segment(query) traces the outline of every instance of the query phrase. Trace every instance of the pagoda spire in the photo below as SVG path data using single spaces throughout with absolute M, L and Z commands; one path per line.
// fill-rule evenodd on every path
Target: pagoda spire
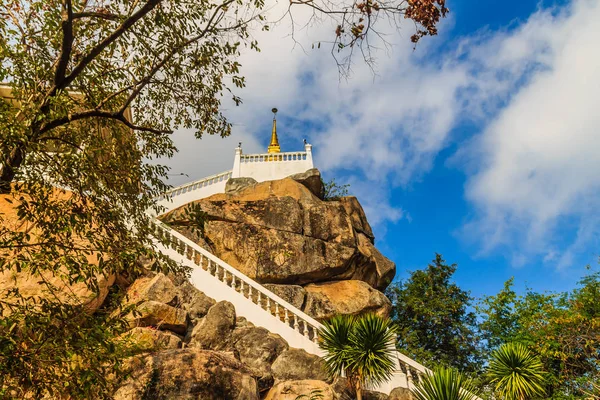
M 278 153 L 281 151 L 278 139 L 276 128 L 276 118 L 277 108 L 273 108 L 272 111 L 274 114 L 272 129 L 272 132 L 270 144 L 268 147 L 268 153 Z

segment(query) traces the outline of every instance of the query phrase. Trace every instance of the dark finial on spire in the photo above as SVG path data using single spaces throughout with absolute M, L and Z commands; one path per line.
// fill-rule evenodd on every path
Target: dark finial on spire
M 278 109 L 276 108 L 272 108 L 272 111 L 274 115 L 274 119 L 276 118 L 276 114 L 278 111 Z

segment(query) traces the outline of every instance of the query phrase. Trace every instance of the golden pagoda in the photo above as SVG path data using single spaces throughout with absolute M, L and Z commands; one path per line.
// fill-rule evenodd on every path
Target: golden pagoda
M 273 108 L 272 111 L 274 114 L 273 122 L 271 139 L 270 144 L 268 147 L 268 153 L 280 153 L 281 151 L 280 146 L 278 140 L 276 129 L 276 118 L 277 108 Z

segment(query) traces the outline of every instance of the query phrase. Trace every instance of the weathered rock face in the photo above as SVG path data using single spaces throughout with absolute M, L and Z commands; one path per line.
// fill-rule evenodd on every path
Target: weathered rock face
M 226 348 L 229 337 L 235 326 L 236 320 L 235 308 L 230 302 L 222 301 L 211 307 L 205 317 L 200 320 L 192 332 L 191 337 L 190 344 L 205 349 L 211 349 L 218 350 Z
M 154 301 L 170 305 L 176 305 L 180 295 L 178 290 L 170 279 L 163 274 L 159 273 L 153 277 L 145 277 L 139 278 L 130 285 L 127 291 L 127 301 L 131 303 L 137 303 L 141 301 Z
M 302 310 L 304 302 L 306 295 L 306 290 L 302 286 L 294 285 L 265 284 L 264 286 L 269 290 L 298 309 Z
M 395 265 L 373 247 L 373 233 L 362 208 L 354 196 L 335 201 L 323 201 L 313 193 L 320 193 L 321 182 L 318 171 L 308 171 L 295 177 L 243 186 L 229 193 L 214 195 L 196 202 L 206 214 L 205 233 L 202 242 L 185 228 L 180 229 L 182 233 L 209 249 L 216 255 L 250 277 L 262 283 L 297 285 L 346 279 L 362 280 L 381 291 L 392 281 L 395 271 Z M 178 225 L 185 225 L 189 222 L 182 207 L 162 217 Z
M 307 285 L 305 289 L 307 293 L 304 309 L 305 312 L 317 319 L 322 320 L 330 318 L 337 314 L 349 314 L 354 315 L 371 312 L 384 317 L 388 317 L 391 310 L 391 303 L 384 294 L 371 287 L 363 281 L 351 280 L 346 281 L 340 281 Z
M 225 353 L 195 349 L 178 349 L 163 351 L 145 356 L 133 358 L 129 361 L 130 377 L 119 387 L 114 396 L 114 400 L 176 399 L 230 400 L 258 400 L 258 388 L 255 380 L 240 362 Z
M 247 177 L 242 177 L 238 178 L 232 178 L 227 181 L 225 189 L 225 193 L 229 193 L 236 192 L 240 190 L 248 187 L 258 183 L 255 179 Z
M 137 308 L 138 315 L 131 314 L 126 317 L 131 328 L 148 326 L 155 327 L 162 330 L 169 330 L 183 335 L 187 329 L 187 314 L 184 310 L 170 306 L 166 304 L 150 300 L 140 304 Z
M 133 341 L 137 345 L 137 349 L 142 352 L 149 351 L 153 351 L 167 349 L 173 349 L 180 348 L 182 343 L 182 339 L 174 333 L 167 331 L 162 331 L 145 327 L 138 327 L 131 330 L 125 334 L 127 338 Z
M 294 381 L 287 381 L 279 382 L 273 386 L 273 387 L 268 393 L 265 400 L 296 400 L 299 396 L 308 395 L 317 391 L 322 395 L 321 400 L 334 400 L 336 398 L 332 389 L 326 382 L 315 380 L 298 380 Z
M 393 389 L 389 396 L 388 400 L 413 400 L 413 396 L 411 391 L 407 388 L 399 388 L 401 387 Z
M 252 375 L 257 379 L 260 393 L 267 390 L 274 384 L 274 377 L 271 370 L 271 366 L 278 356 L 289 348 L 288 343 L 278 335 L 272 334 L 267 330 L 263 328 L 251 326 L 237 326 L 231 336 L 229 349 L 233 350 L 237 357 L 250 371 Z
M 317 197 L 322 200 L 324 199 L 325 191 L 324 184 L 322 180 L 321 175 L 318 169 L 314 168 L 301 173 L 293 175 L 291 175 L 290 178 L 302 184 L 306 187 Z
M 365 390 L 363 393 L 363 400 L 388 400 L 388 395 L 385 394 L 380 392 L 372 391 Z
M 330 382 L 330 378 L 326 372 L 325 365 L 322 358 L 308 353 L 301 349 L 290 348 L 279 356 L 272 365 L 271 368 L 274 377 L 279 380 L 318 380 Z

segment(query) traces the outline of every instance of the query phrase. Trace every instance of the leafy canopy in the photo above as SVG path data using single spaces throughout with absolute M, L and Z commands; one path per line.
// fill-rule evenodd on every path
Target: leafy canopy
M 512 280 L 508 281 L 502 291 L 497 295 L 484 298 L 479 306 L 482 319 L 481 328 L 490 352 L 497 350 L 502 343 L 519 342 L 539 356 L 548 376 L 545 388 L 548 397 L 557 398 L 564 396 L 581 396 L 591 389 L 591 385 L 600 375 L 600 273 L 593 273 L 581 279 L 578 288 L 570 292 L 541 294 L 530 290 L 522 296 L 516 295 L 512 288 Z
M 448 265 L 439 253 L 425 269 L 411 272 L 409 278 L 394 284 L 387 289 L 387 295 L 392 301 L 392 318 L 398 328 L 398 348 L 412 358 L 430 366 L 438 365 L 451 366 L 464 371 L 476 371 L 480 365 L 480 358 L 475 313 L 469 310 L 472 300 L 468 292 L 461 290 L 451 279 L 457 268 L 456 264 Z

